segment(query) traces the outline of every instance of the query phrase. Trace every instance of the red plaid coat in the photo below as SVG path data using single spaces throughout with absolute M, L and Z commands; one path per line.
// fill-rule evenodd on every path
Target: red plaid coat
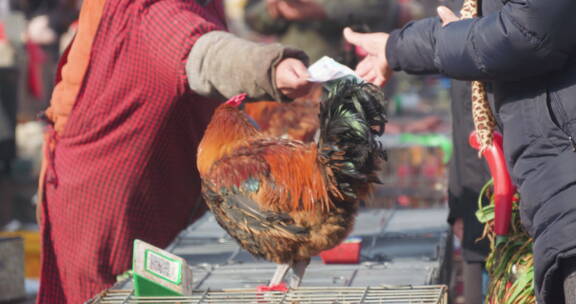
M 167 0 L 115 0 L 106 2 L 92 46 L 87 68 L 72 110 L 63 131 L 58 133 L 52 131 L 50 137 L 53 148 L 48 155 L 48 169 L 45 176 L 42 231 L 43 239 L 43 259 L 41 281 L 38 303 L 82 303 L 115 282 L 115 276 L 130 268 L 133 239 L 138 238 L 161 247 L 168 245 L 179 232 L 206 210 L 199 204 L 200 186 L 195 163 L 196 148 L 217 102 L 196 95 L 188 89 L 185 71 L 185 61 L 194 42 L 204 33 L 225 28 L 221 1 Z M 209 2 L 205 7 L 201 2 Z

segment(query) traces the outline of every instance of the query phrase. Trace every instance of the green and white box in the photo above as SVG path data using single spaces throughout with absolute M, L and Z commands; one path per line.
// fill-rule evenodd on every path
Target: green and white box
M 133 265 L 133 273 L 135 296 L 186 296 L 192 294 L 192 272 L 184 259 L 140 240 L 135 240 L 134 244 Z

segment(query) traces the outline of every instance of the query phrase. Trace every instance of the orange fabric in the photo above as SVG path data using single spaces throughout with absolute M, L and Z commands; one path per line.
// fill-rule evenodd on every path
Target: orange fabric
M 62 132 L 75 102 L 88 66 L 93 41 L 96 34 L 105 4 L 105 0 L 85 0 L 82 5 L 78 23 L 78 31 L 69 49 L 64 56 L 67 55 L 66 62 L 62 67 L 58 76 L 60 80 L 56 85 L 53 92 L 49 108 L 45 112 L 47 118 L 54 124 L 53 127 L 56 134 Z M 38 189 L 38 204 L 41 205 L 43 196 L 46 172 L 48 167 L 48 161 L 47 156 L 53 151 L 55 143 L 51 131 L 44 135 L 45 143 L 43 148 L 44 154 L 41 167 Z M 37 209 L 37 219 L 40 225 L 41 215 L 41 210 Z
M 85 0 L 80 11 L 78 30 L 68 55 L 67 62 L 63 67 L 61 73 L 62 79 L 55 87 L 52 95 L 50 107 L 46 110 L 46 115 L 54 124 L 54 130 L 58 133 L 62 132 L 67 120 L 76 100 L 77 95 L 79 91 L 89 62 L 92 43 L 96 34 L 101 16 L 104 8 L 105 0 Z

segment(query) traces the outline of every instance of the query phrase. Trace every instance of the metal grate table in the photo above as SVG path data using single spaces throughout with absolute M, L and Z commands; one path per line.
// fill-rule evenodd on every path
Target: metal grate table
M 323 264 L 319 257 L 313 257 L 300 288 L 284 293 L 265 292 L 257 293 L 255 287 L 267 284 L 276 268 L 275 264 L 254 258 L 234 242 L 209 214 L 186 229 L 179 236 L 166 250 L 187 260 L 193 272 L 193 289 L 199 291 L 192 296 L 185 298 L 149 298 L 135 297 L 132 293 L 132 283 L 130 279 L 122 281 L 87 303 L 117 304 L 150 303 L 326 303 L 334 304 L 365 303 L 421 304 L 436 303 L 446 304 L 447 291 L 443 284 L 448 284 L 449 265 L 446 256 L 449 251 L 448 227 L 445 222 L 447 210 L 442 208 L 408 210 L 374 209 L 360 211 L 352 236 L 363 239 L 360 264 Z
M 131 290 L 108 290 L 94 300 L 91 304 L 124 304 L 147 303 L 179 303 L 183 304 L 194 303 L 235 303 L 278 304 L 282 303 L 297 304 L 350 304 L 355 303 L 418 304 L 447 304 L 447 291 L 445 285 L 429 285 L 427 286 L 390 286 L 368 287 L 312 287 L 292 289 L 285 293 L 281 292 L 258 292 L 254 289 L 205 290 L 196 292 L 192 296 L 182 297 L 164 297 L 160 298 L 148 297 L 137 297 L 133 295 Z

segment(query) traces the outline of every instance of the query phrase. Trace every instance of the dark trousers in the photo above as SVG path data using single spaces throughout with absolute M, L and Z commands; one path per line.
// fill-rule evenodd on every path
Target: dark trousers
M 565 304 L 576 304 L 576 260 L 574 259 L 564 260 L 561 266 L 564 278 L 563 284 L 563 288 L 565 300 Z
M 4 163 L 15 158 L 15 136 L 16 116 L 18 97 L 18 68 L 0 68 L 0 119 L 3 119 L 0 122 L 0 144 L 0 170 Z

